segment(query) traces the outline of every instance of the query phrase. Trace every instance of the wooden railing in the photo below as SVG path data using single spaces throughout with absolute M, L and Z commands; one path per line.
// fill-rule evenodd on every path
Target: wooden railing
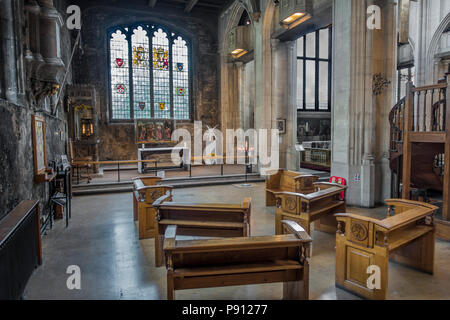
M 391 137 L 390 142 L 391 140 L 390 151 L 397 151 L 397 142 L 403 141 L 404 123 L 404 113 L 405 109 L 406 97 L 404 97 L 393 107 L 390 113 L 389 118 L 391 129 L 391 134 L 390 132 Z
M 414 87 L 411 82 L 407 86 L 407 97 L 406 102 L 409 108 L 411 115 L 409 131 L 416 132 L 442 132 L 446 131 L 447 105 L 446 101 L 447 91 L 447 83 L 443 82 L 436 85 L 418 87 Z

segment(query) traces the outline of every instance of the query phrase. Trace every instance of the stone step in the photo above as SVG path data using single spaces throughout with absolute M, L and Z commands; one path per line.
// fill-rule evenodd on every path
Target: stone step
M 210 176 L 200 176 L 189 178 L 190 177 L 169 178 L 163 179 L 162 184 L 169 185 L 181 183 L 188 181 L 193 181 L 191 182 L 200 181 L 216 181 L 234 179 L 245 179 L 245 174 L 236 174 L 238 175 Z M 118 188 L 127 186 L 132 185 L 132 180 L 117 182 L 91 183 L 89 184 L 73 185 L 73 190 L 81 189 Z M 260 178 L 260 175 L 257 173 L 247 174 L 248 179 Z M 150 174 L 149 177 L 154 176 Z
M 92 195 L 112 193 L 121 193 L 130 192 L 134 189 L 131 183 L 125 184 L 125 183 L 119 186 L 115 184 L 99 186 L 92 188 L 82 188 L 80 187 L 73 190 L 73 195 L 75 196 Z M 197 181 L 187 180 L 183 182 L 171 183 L 169 184 L 177 189 L 180 188 L 186 188 L 197 187 L 222 185 L 237 184 L 241 184 L 246 183 L 245 178 L 225 179 L 215 181 L 195 180 Z M 259 177 L 248 177 L 247 180 L 248 183 L 253 183 L 264 182 L 266 179 Z
M 244 183 L 246 179 L 244 174 L 239 175 L 213 176 L 185 178 L 187 177 L 177 178 L 168 178 L 163 180 L 162 184 L 173 186 L 175 188 L 183 188 L 200 186 L 217 185 Z M 75 196 L 82 195 L 108 193 L 131 192 L 133 185 L 132 181 L 123 181 L 121 182 L 101 183 L 77 185 L 73 185 L 73 193 Z M 247 175 L 247 181 L 252 182 L 264 182 L 265 178 L 256 173 Z

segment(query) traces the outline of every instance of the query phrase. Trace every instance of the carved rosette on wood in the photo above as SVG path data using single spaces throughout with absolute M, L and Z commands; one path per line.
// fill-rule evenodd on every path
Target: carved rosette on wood
M 356 222 L 352 222 L 351 229 L 352 236 L 357 240 L 361 242 L 366 240 L 368 237 L 368 232 L 367 228 L 363 224 Z
M 291 197 L 287 197 L 285 201 L 286 201 L 286 206 L 288 210 L 292 211 L 296 210 L 297 206 L 296 198 Z

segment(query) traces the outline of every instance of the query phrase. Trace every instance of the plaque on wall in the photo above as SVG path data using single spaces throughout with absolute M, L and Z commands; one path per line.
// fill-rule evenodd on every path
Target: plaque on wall
M 166 120 L 141 120 L 139 119 L 135 121 L 136 141 L 137 144 L 143 144 L 166 143 L 173 143 L 172 139 L 171 141 L 172 134 L 175 128 L 174 121 L 165 119 Z
M 34 169 L 35 181 L 40 183 L 41 182 L 51 181 L 54 177 L 53 169 L 47 169 L 46 147 L 46 143 L 45 130 L 46 130 L 45 121 L 43 118 L 36 116 L 32 116 L 32 129 L 33 147 Z
M 277 129 L 279 130 L 279 134 L 285 134 L 286 132 L 286 119 L 277 119 Z
M 34 162 L 34 171 L 36 175 L 44 174 L 46 170 L 46 157 L 45 124 L 45 120 L 42 118 L 33 115 L 32 120 L 33 140 Z

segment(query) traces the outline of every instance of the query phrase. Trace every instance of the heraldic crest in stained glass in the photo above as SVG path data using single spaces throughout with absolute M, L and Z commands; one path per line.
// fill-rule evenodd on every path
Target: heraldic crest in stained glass
M 182 63 L 177 63 L 177 69 L 180 73 L 181 72 L 184 70 L 184 64 Z
M 140 67 L 145 67 L 147 66 L 146 62 L 147 58 L 146 57 L 146 53 L 144 47 L 140 46 L 136 47 L 133 47 L 133 65 Z
M 179 87 L 175 90 L 177 91 L 177 95 L 180 96 L 184 96 L 185 94 L 185 88 L 181 87 Z
M 163 49 L 162 47 L 158 48 L 154 48 L 153 56 L 154 64 L 153 62 L 154 66 L 155 69 L 164 70 L 168 70 L 169 68 L 168 55 L 169 57 L 168 51 Z
M 116 61 L 116 65 L 118 68 L 122 68 L 124 65 L 124 59 L 122 58 L 116 58 L 115 63 Z
M 139 107 L 142 112 L 145 108 L 146 106 L 146 103 L 144 102 L 139 102 Z
M 163 103 L 159 103 L 159 107 L 161 111 L 165 110 L 165 105 L 167 104 Z
M 125 94 L 126 90 L 126 88 L 124 84 L 118 84 L 116 87 L 116 89 L 117 93 L 121 94 Z

